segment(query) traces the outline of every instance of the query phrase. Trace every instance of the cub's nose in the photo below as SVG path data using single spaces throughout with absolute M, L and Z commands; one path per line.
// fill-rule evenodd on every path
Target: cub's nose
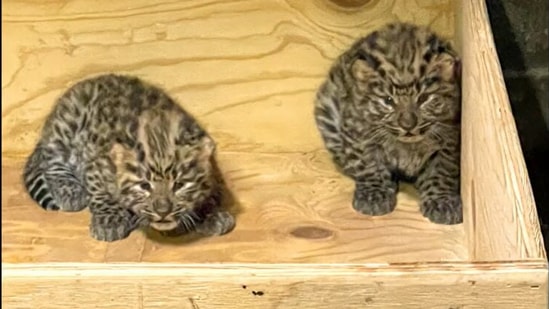
M 399 126 L 403 129 L 408 132 L 412 131 L 417 125 L 418 121 L 417 117 L 413 114 L 409 113 L 411 114 L 403 114 L 399 117 L 398 122 Z
M 154 209 L 157 214 L 163 218 L 170 214 L 172 210 L 172 206 L 171 202 L 167 199 L 161 199 L 156 201 L 153 205 Z

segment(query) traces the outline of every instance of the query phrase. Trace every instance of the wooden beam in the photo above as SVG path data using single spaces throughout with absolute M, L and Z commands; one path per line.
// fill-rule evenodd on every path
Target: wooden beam
M 546 258 L 534 199 L 503 77 L 493 39 L 485 3 L 485 1 L 458 1 L 458 38 L 463 60 L 462 139 L 462 195 L 464 203 L 464 220 L 468 243 L 470 259 L 477 261 L 504 260 L 524 260 Z
M 172 264 L 42 264 L 2 265 L 2 303 L 9 308 L 30 308 L 57 309 L 63 307 L 129 309 L 145 308 L 149 309 L 180 308 L 309 308 L 313 309 L 334 308 L 376 308 L 380 309 L 403 308 L 463 308 L 536 309 L 546 308 L 547 298 L 547 277 L 544 260 L 528 263 L 444 263 L 388 265 L 376 264 L 213 264 L 190 265 Z

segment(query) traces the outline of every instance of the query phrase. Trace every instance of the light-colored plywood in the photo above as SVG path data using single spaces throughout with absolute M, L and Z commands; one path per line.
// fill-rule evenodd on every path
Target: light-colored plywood
M 459 40 L 464 64 L 463 68 L 462 131 L 462 196 L 466 205 L 464 219 L 468 237 L 468 247 L 471 258 L 478 261 L 545 259 L 545 254 L 535 204 L 508 97 L 486 13 L 485 1 L 460 1 L 462 11 L 459 22 Z
M 317 132 L 312 114 L 314 93 L 335 57 L 357 37 L 390 20 L 417 19 L 436 28 L 449 37 L 453 31 L 454 18 L 449 1 L 412 4 L 407 1 L 368 1 L 363 8 L 345 7 L 329 1 L 222 1 L 134 2 L 101 1 L 90 7 L 89 1 L 47 2 L 4 1 L 2 122 L 3 146 L 2 248 L 4 262 L 142 262 L 324 262 L 400 262 L 461 260 L 467 257 L 463 225 L 445 226 L 429 223 L 418 211 L 417 200 L 409 187 L 400 194 L 397 212 L 385 217 L 372 219 L 356 213 L 351 207 L 353 183 L 335 170 Z M 56 97 L 78 79 L 110 71 L 135 74 L 164 87 L 209 130 L 218 143 L 220 168 L 238 205 L 237 228 L 225 237 L 168 243 L 136 233 L 126 240 L 110 244 L 97 242 L 88 236 L 89 214 L 44 213 L 27 197 L 20 182 L 22 163 L 36 142 L 39 130 Z
M 42 309 L 59 309 L 61 304 L 77 304 L 73 308 L 103 308 L 108 309 L 131 308 L 163 309 L 168 308 L 194 309 L 199 308 L 244 308 L 248 309 L 281 308 L 331 309 L 335 308 L 416 309 L 447 309 L 451 308 L 492 309 L 536 309 L 547 308 L 547 274 L 538 263 L 520 265 L 508 264 L 463 265 L 457 264 L 384 266 L 302 264 L 298 265 L 234 265 L 184 266 L 171 264 L 155 265 L 82 265 L 21 265 L 11 268 L 5 276 L 10 276 L 9 288 L 3 286 L 3 298 L 10 302 L 8 308 L 34 309 L 38 303 Z M 54 289 L 50 288 L 52 281 L 56 284 Z
M 145 237 L 143 233 L 135 232 L 128 239 L 113 243 L 98 242 L 88 236 L 89 213 L 44 213 L 30 203 L 19 185 L 11 191 L 3 190 L 2 262 L 178 262 L 187 263 L 226 262 L 273 263 L 306 262 L 338 263 L 343 262 L 412 262 L 424 260 L 434 261 L 463 259 L 466 253 L 463 243 L 463 231 L 458 227 L 438 227 L 425 222 L 417 213 L 417 207 L 406 192 L 401 193 L 401 206 L 397 213 L 387 218 L 372 220 L 355 213 L 348 204 L 352 191 L 352 184 L 342 179 L 334 172 L 326 171 L 327 162 L 320 153 L 315 152 L 303 154 L 248 154 L 240 153 L 220 155 L 221 166 L 229 177 L 229 183 L 239 204 L 239 225 L 233 232 L 225 236 L 188 241 L 184 238 L 169 240 Z M 20 165 L 14 167 L 3 165 L 3 183 L 8 183 L 20 174 Z
M 493 44 L 483 1 L 417 0 L 363 0 L 129 1 L 50 0 L 2 1 L 2 303 L 9 308 L 356 308 L 547 308 L 547 266 L 530 189 Z M 89 213 L 45 213 L 25 195 L 20 179 L 24 159 L 31 152 L 45 117 L 59 95 L 78 79 L 106 72 L 134 74 L 163 87 L 202 122 L 218 143 L 218 161 L 238 210 L 236 230 L 222 237 L 165 239 L 135 231 L 128 239 L 113 243 L 97 242 L 88 236 Z M 314 93 L 334 59 L 356 38 L 385 23 L 396 19 L 430 25 L 444 36 L 455 37 L 464 58 L 464 145 L 462 163 L 465 224 L 452 226 L 433 225 L 419 214 L 415 192 L 407 185 L 401 188 L 395 213 L 374 219 L 355 213 L 350 206 L 354 184 L 335 170 L 316 130 L 312 114 Z

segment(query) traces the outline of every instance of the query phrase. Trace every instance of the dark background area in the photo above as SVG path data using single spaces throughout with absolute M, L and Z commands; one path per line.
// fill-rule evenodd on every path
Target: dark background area
M 520 139 L 534 194 L 544 238 L 546 250 L 549 249 L 549 44 L 548 39 L 549 9 L 548 0 L 487 0 L 488 11 L 497 50 Z

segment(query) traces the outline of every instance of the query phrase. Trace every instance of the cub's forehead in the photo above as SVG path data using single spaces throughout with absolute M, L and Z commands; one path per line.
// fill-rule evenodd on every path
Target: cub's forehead
M 427 45 L 432 39 L 436 39 L 437 35 L 433 31 L 426 27 L 418 25 L 405 23 L 392 23 L 380 28 L 368 35 L 366 41 L 370 47 L 376 47 L 382 50 L 386 50 L 386 51 L 404 47 L 413 48 L 422 48 L 422 45 Z

